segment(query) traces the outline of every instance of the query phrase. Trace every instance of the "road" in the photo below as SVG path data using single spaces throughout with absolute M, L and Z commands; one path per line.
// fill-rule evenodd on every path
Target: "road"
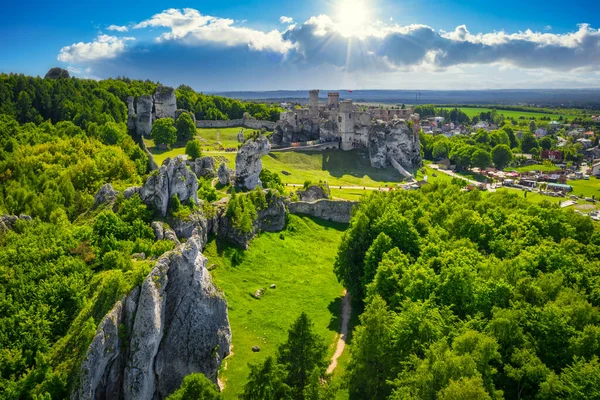
M 342 320 L 340 336 L 338 340 L 335 353 L 332 357 L 332 361 L 327 370 L 327 374 L 331 374 L 335 369 L 337 365 L 338 358 L 342 355 L 345 348 L 347 338 L 349 321 L 351 314 L 351 300 L 350 295 L 345 289 L 344 292 L 342 311 Z

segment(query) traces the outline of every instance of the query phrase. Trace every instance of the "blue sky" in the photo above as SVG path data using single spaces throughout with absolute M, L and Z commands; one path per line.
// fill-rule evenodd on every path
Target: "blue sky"
M 0 26 L 0 71 L 42 75 L 52 66 L 67 68 L 76 76 L 99 79 L 117 75 L 157 80 L 170 85 L 188 84 L 198 90 L 260 90 L 326 88 L 421 89 L 551 88 L 600 87 L 600 1 L 529 1 L 505 0 L 500 3 L 481 0 L 442 1 L 438 0 L 314 0 L 178 1 L 174 2 L 105 0 L 100 2 L 31 1 L 26 3 L 9 0 L 3 7 L 3 20 Z

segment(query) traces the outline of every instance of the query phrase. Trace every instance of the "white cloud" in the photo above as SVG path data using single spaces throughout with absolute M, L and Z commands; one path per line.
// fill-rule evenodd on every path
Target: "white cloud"
M 195 9 L 186 8 L 182 10 L 176 9 L 168 9 L 134 26 L 135 29 L 154 27 L 164 27 L 171 30 L 158 36 L 157 41 L 166 41 L 181 40 L 189 44 L 215 43 L 231 47 L 235 46 L 246 45 L 252 50 L 261 51 L 270 51 L 284 54 L 292 48 L 292 44 L 283 39 L 281 32 L 274 30 L 266 32 L 245 27 L 234 26 L 235 21 L 231 19 L 215 17 L 201 14 Z
M 548 31 L 551 30 L 552 30 L 552 26 L 550 25 L 546 25 L 544 28 L 544 30 Z
M 292 24 L 294 22 L 293 18 L 285 16 L 281 16 L 280 19 L 280 23 L 285 24 Z
M 134 41 L 136 38 L 128 37 L 118 37 L 102 34 L 97 37 L 95 41 L 86 43 L 82 42 L 76 43 L 62 48 L 58 56 L 58 60 L 64 62 L 71 62 L 75 63 L 92 61 L 115 58 L 125 50 L 127 41 Z
M 125 26 L 111 25 L 106 28 L 106 29 L 112 31 L 123 32 L 127 32 L 129 27 Z

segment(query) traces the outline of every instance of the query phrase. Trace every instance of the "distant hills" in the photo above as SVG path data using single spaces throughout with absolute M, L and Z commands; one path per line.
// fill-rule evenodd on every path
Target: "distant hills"
M 524 89 L 520 90 L 511 89 L 507 90 L 424 90 L 420 91 L 412 90 L 354 90 L 350 92 L 346 90 L 320 90 L 320 98 L 326 100 L 328 91 L 339 91 L 342 99 L 351 99 L 356 102 L 407 104 L 454 104 L 458 105 L 471 104 L 501 104 L 512 105 L 521 104 L 547 106 L 592 107 L 600 107 L 600 89 Z M 218 92 L 213 94 L 244 100 L 279 101 L 299 101 L 308 99 L 308 90 L 282 90 L 278 91 L 260 91 Z

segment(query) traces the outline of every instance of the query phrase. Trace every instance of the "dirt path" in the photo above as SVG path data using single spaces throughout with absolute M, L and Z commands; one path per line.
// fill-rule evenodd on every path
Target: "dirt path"
M 333 372 L 337 366 L 337 360 L 342 354 L 345 348 L 348 331 L 348 327 L 349 321 L 351 314 L 351 305 L 350 294 L 344 289 L 344 294 L 342 310 L 342 321 L 340 337 L 339 337 L 334 355 L 332 356 L 332 360 L 330 365 L 327 370 L 328 375 Z

